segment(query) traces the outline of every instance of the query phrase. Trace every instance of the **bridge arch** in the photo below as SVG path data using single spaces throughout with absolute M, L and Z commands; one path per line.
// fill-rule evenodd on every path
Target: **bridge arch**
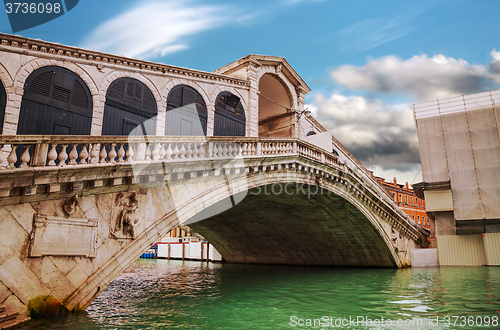
M 232 93 L 227 91 L 222 91 L 217 97 L 215 102 L 214 125 L 214 136 L 246 136 L 246 121 L 245 110 L 239 97 Z
M 170 89 L 167 97 L 167 101 L 165 125 L 165 135 L 179 135 L 202 136 L 207 136 L 207 120 L 208 114 L 206 102 L 203 97 L 197 89 L 187 85 L 179 84 Z
M 113 71 L 103 78 L 101 85 L 99 87 L 99 96 L 98 101 L 95 105 L 94 111 L 96 114 L 93 120 L 93 130 L 92 135 L 101 135 L 103 131 L 103 122 L 106 99 L 110 86 L 117 80 L 121 78 L 128 78 L 137 80 L 146 86 L 152 94 L 156 103 L 156 115 L 155 119 L 156 123 L 155 131 L 155 135 L 162 135 L 164 130 L 165 103 L 156 85 L 149 79 L 142 74 L 123 71 Z
M 217 86 L 211 93 L 209 97 L 210 108 L 208 121 L 209 127 L 210 136 L 214 136 L 213 131 L 214 133 L 215 113 L 215 107 L 217 99 L 222 92 L 229 92 L 239 97 L 244 111 L 244 115 L 246 119 L 247 124 L 246 125 L 245 136 L 249 136 L 248 129 L 249 131 L 250 126 L 248 123 L 250 116 L 250 109 L 248 108 L 247 95 L 246 97 L 237 89 L 232 87 L 226 86 Z
M 158 115 L 157 101 L 150 90 L 145 84 L 138 80 L 130 77 L 122 77 L 113 81 L 107 90 L 102 126 L 102 135 L 129 135 L 136 127 L 141 126 L 143 134 L 152 135 L 156 135 L 157 131 L 157 113 Z
M 282 203 L 287 199 L 292 203 L 304 203 L 309 207 L 301 212 L 306 215 L 300 220 L 315 226 L 304 234 L 318 233 L 312 237 L 304 237 L 297 233 L 300 240 L 316 240 L 315 246 L 330 241 L 334 242 L 327 246 L 334 251 L 322 255 L 327 262 L 318 262 L 318 259 L 310 259 L 309 264 L 325 265 L 401 267 L 404 265 L 402 256 L 391 239 L 391 226 L 387 221 L 385 213 L 371 201 L 345 177 L 323 181 L 318 185 L 318 177 L 313 169 L 306 166 L 300 170 L 264 171 L 253 174 L 233 177 L 226 180 L 222 177 L 211 177 L 213 181 L 209 182 L 202 178 L 185 181 L 173 182 L 168 187 L 151 189 L 143 205 L 155 206 L 145 211 L 149 217 L 156 219 L 143 229 L 137 238 L 121 248 L 107 263 L 103 265 L 67 299 L 67 306 L 70 310 L 83 309 L 132 262 L 147 248 L 179 224 L 187 224 L 209 237 L 212 243 L 226 257 L 224 244 L 234 245 L 234 238 L 229 242 L 224 242 L 215 230 L 207 231 L 206 228 L 215 224 L 220 227 L 223 222 L 216 222 L 235 216 L 231 212 L 241 212 L 240 207 L 245 207 L 245 202 L 257 203 L 261 209 L 263 203 L 270 195 L 265 194 L 264 189 L 273 185 L 300 185 L 310 185 L 311 189 L 323 189 L 322 193 L 311 198 L 319 197 L 318 201 L 308 202 L 307 194 L 277 194 L 276 198 L 268 201 L 264 205 L 271 215 L 283 220 L 290 218 L 287 212 L 273 212 L 272 205 L 276 200 Z M 237 262 L 270 263 L 293 264 L 281 250 L 277 253 L 285 256 L 279 260 L 275 259 L 261 260 L 232 255 L 227 259 Z M 245 231 L 253 231 L 257 225 L 265 229 L 266 221 L 246 221 Z M 213 213 L 212 207 L 221 208 L 221 213 L 207 219 L 204 212 Z M 311 213 L 315 216 L 322 215 L 321 219 L 313 221 L 307 218 Z M 302 253 L 302 261 L 307 260 L 312 254 Z M 340 215 L 337 220 L 331 220 L 336 212 Z M 280 227 L 276 223 L 272 225 L 273 231 Z M 320 205 L 325 205 L 326 200 L 326 208 L 315 210 Z M 260 189 L 261 194 L 256 194 L 251 190 Z M 231 209 L 232 201 L 236 201 L 236 205 Z M 272 235 L 268 235 L 268 239 L 277 239 Z M 163 207 L 157 206 L 158 202 L 163 202 Z M 160 215 L 163 210 L 168 210 L 165 215 Z M 299 226 L 295 223 L 292 227 L 296 230 Z M 262 229 L 255 232 L 261 235 Z M 109 200 L 117 199 L 112 195 Z M 353 231 L 346 233 L 347 228 Z M 240 232 L 241 236 L 247 232 Z
M 81 77 L 69 69 L 58 66 L 43 66 L 33 71 L 25 81 L 17 128 L 17 134 L 62 135 L 90 135 L 93 112 L 93 103 L 90 89 Z
M 259 131 L 259 136 L 270 137 L 293 137 L 293 125 L 295 117 L 295 112 L 291 110 L 296 108 L 296 99 L 293 93 L 294 89 L 288 86 L 286 79 L 282 79 L 279 75 L 270 72 L 266 72 L 261 75 L 259 79 L 259 97 L 258 101 Z

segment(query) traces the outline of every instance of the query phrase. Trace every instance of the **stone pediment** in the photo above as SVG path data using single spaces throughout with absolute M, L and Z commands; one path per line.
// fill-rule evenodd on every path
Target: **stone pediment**
M 224 66 L 214 71 L 214 73 L 219 74 L 227 75 L 246 80 L 248 77 L 248 72 L 247 68 L 252 67 L 257 68 L 263 66 L 274 67 L 275 73 L 278 74 L 282 73 L 296 89 L 301 90 L 302 94 L 306 94 L 311 91 L 310 87 L 305 82 L 292 67 L 284 57 L 264 55 L 248 55 Z

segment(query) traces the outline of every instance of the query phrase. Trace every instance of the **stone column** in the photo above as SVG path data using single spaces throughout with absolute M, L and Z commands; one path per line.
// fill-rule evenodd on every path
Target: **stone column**
M 247 79 L 250 83 L 249 98 L 248 107 L 247 130 L 247 136 L 252 137 L 259 137 L 259 106 L 258 86 L 259 84 L 257 72 L 258 68 L 261 64 L 256 61 L 251 61 L 249 66 L 247 68 Z

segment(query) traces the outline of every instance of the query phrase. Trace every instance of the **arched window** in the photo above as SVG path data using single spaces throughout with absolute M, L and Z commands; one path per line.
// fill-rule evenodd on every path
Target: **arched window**
M 203 136 L 206 136 L 207 132 L 207 108 L 202 96 L 192 87 L 185 85 L 176 85 L 169 93 L 167 99 L 165 130 L 165 135 Z
M 3 126 L 5 114 L 6 100 L 7 98 L 5 89 L 2 82 L 0 80 L 0 135 L 2 134 L 3 130 Z
M 112 82 L 107 91 L 102 128 L 102 135 L 129 135 L 137 127 L 142 127 L 135 133 L 140 135 L 144 134 L 151 135 L 156 135 L 156 124 L 157 106 L 156 101 L 152 93 L 146 85 L 136 79 L 125 77 L 116 80 Z
M 214 136 L 245 136 L 246 125 L 245 114 L 244 110 L 239 97 L 229 92 L 221 92 L 216 99 L 214 125 Z
M 317 134 L 315 131 L 310 131 L 305 135 L 307 136 L 311 136 Z
M 26 80 L 21 106 L 17 134 L 69 135 L 90 135 L 92 118 L 92 99 L 89 88 L 79 76 L 67 69 L 55 66 L 47 66 L 35 70 Z

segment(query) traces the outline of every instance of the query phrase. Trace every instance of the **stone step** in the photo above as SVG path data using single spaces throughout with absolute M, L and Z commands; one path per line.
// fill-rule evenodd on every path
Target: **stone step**
M 0 313 L 1 313 L 5 310 L 6 306 L 4 305 L 0 305 Z
M 17 326 L 18 325 L 31 319 L 29 317 L 25 315 L 17 315 L 12 319 L 11 319 L 1 322 L 0 320 L 0 330 L 2 330 Z
M 8 321 L 16 318 L 19 314 L 18 312 L 15 312 L 9 309 L 5 309 L 1 314 L 0 312 L 0 324 L 1 326 L 2 322 Z

